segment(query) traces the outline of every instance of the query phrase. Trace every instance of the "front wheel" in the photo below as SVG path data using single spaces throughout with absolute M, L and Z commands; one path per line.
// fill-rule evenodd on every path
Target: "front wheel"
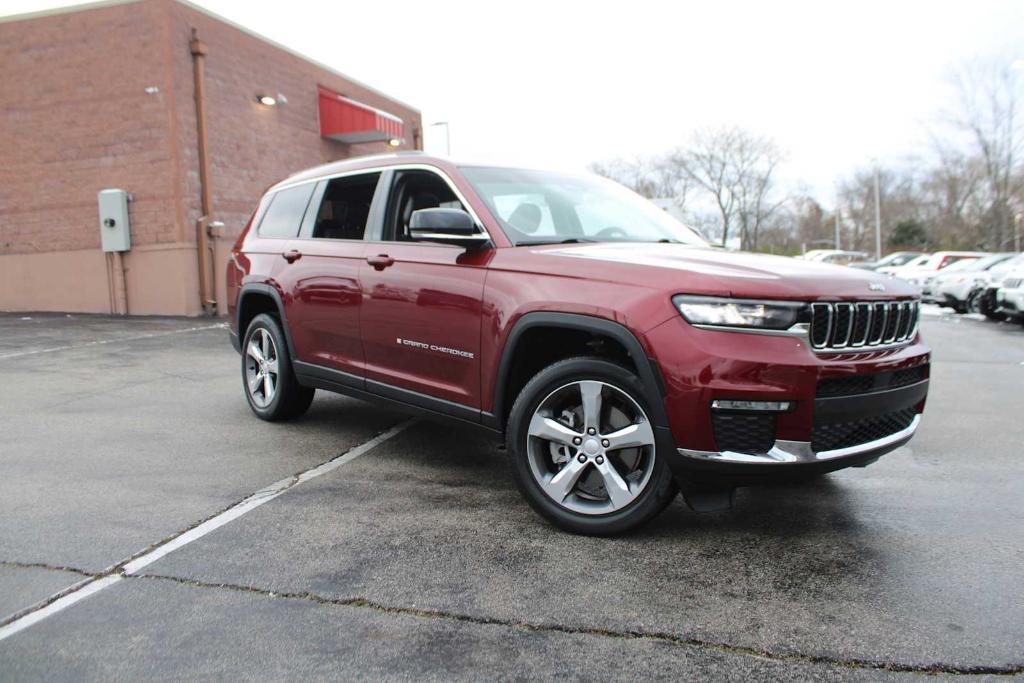
M 678 492 L 670 470 L 659 453 L 642 383 L 634 374 L 619 365 L 596 358 L 574 358 L 555 363 L 536 375 L 522 390 L 511 411 L 507 433 L 507 445 L 514 477 L 523 495 L 535 510 L 559 527 L 576 533 L 603 535 L 621 533 L 642 524 L 661 512 Z

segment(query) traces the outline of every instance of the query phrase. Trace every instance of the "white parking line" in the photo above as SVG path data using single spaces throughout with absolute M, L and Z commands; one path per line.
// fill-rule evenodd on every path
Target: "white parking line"
M 145 567 L 236 519 L 300 484 L 330 472 L 348 463 L 397 435 L 415 423 L 413 418 L 395 426 L 367 441 L 326 462 L 263 488 L 220 513 L 162 544 L 131 559 L 123 561 L 107 574 L 81 582 L 77 588 L 66 589 L 41 602 L 42 606 L 27 612 L 0 628 L 0 641 L 13 635 L 138 572 Z
M 226 323 L 218 323 L 212 325 L 200 326 L 183 329 L 101 340 L 97 340 L 83 343 L 18 352 L 9 353 L 0 355 L 0 360 L 18 357 L 49 353 L 87 347 L 154 338 L 166 336 L 228 327 Z

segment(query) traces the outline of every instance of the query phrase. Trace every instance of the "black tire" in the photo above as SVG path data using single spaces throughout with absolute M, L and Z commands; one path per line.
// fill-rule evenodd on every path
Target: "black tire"
M 987 319 L 998 322 L 1006 320 L 1006 315 L 997 311 L 996 310 L 995 289 L 990 289 L 982 292 L 978 297 L 978 301 L 977 305 L 978 309 Z
M 984 294 L 984 290 L 973 290 L 968 296 L 965 306 L 968 313 L 983 313 L 981 303 Z
M 314 397 L 315 389 L 301 386 L 296 380 L 292 366 L 286 339 L 276 318 L 268 314 L 260 314 L 251 321 L 242 342 L 241 375 L 244 393 L 250 407 L 255 415 L 261 419 L 269 421 L 282 421 L 292 419 L 301 415 L 307 411 Z M 269 401 L 264 401 L 262 381 L 256 391 L 252 390 L 249 383 L 254 366 L 259 364 L 248 351 L 255 338 L 262 343 L 265 333 L 272 343 L 273 358 L 276 362 L 277 371 Z
M 656 444 L 643 449 L 643 458 L 653 458 L 653 465 L 645 485 L 628 505 L 606 514 L 590 514 L 573 511 L 557 502 L 543 491 L 531 468 L 530 459 L 529 428 L 531 420 L 543 401 L 559 389 L 575 382 L 595 380 L 620 391 L 633 400 L 646 417 L 651 414 L 640 379 L 626 368 L 608 361 L 591 357 L 577 357 L 554 363 L 535 375 L 521 391 L 511 410 L 506 437 L 511 469 L 518 488 L 531 506 L 540 514 L 558 527 L 571 532 L 589 535 L 611 535 L 623 533 L 648 521 L 664 510 L 678 492 L 676 483 L 666 462 L 667 454 L 658 454 Z

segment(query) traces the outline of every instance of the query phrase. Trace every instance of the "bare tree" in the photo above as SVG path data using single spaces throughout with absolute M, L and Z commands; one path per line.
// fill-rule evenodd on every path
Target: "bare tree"
M 685 206 L 689 187 L 689 179 L 675 167 L 663 158 L 649 158 L 639 157 L 633 160 L 615 159 L 604 162 L 597 162 L 590 164 L 589 169 L 594 173 L 611 179 L 650 199 L 672 199 L 682 210 Z
M 954 107 L 945 118 L 965 139 L 973 157 L 977 158 L 980 164 L 982 184 L 987 195 L 983 230 L 985 247 L 999 249 L 1012 233 L 1014 203 L 1020 201 L 1022 172 L 1020 167 L 1024 141 L 1020 111 L 1022 100 L 1021 84 L 1007 57 L 985 62 L 978 61 L 965 63 L 951 73 L 949 79 L 955 94 Z M 949 155 L 948 149 L 942 144 L 939 155 Z
M 736 182 L 734 192 L 737 198 L 737 215 L 741 232 L 742 249 L 755 250 L 759 249 L 759 239 L 762 226 L 774 216 L 786 199 L 772 200 L 770 196 L 772 188 L 772 177 L 781 159 L 781 155 L 776 145 L 771 140 L 740 134 L 738 138 L 734 162 Z
M 695 133 L 688 147 L 675 150 L 666 159 L 667 165 L 679 169 L 681 174 L 709 196 L 718 210 L 721 223 L 721 244 L 726 245 L 735 226 L 739 228 L 742 249 L 756 249 L 761 227 L 781 205 L 781 201 L 772 201 L 773 175 L 782 155 L 771 140 L 759 137 L 736 127 L 701 130 Z

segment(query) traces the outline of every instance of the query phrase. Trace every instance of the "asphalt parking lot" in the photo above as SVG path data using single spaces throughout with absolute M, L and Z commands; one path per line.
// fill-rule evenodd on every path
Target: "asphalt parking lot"
M 305 418 L 287 425 L 266 424 L 251 416 L 238 383 L 238 360 L 221 325 L 195 320 L 46 315 L 0 317 L 0 680 L 243 678 L 504 679 L 875 679 L 964 674 L 1024 675 L 1024 327 L 933 313 L 922 324 L 934 354 L 929 408 L 915 441 L 866 469 L 843 471 L 813 482 L 740 491 L 732 512 L 697 515 L 678 502 L 642 532 L 615 539 L 578 538 L 553 529 L 532 512 L 511 485 L 502 451 L 485 439 L 321 392 Z M 59 612 L 40 605 L 91 592 Z M 243 514 L 227 521 L 217 514 L 248 498 Z M 205 536 L 194 530 L 211 517 L 217 521 Z M 292 476 L 331 461 L 312 478 Z

